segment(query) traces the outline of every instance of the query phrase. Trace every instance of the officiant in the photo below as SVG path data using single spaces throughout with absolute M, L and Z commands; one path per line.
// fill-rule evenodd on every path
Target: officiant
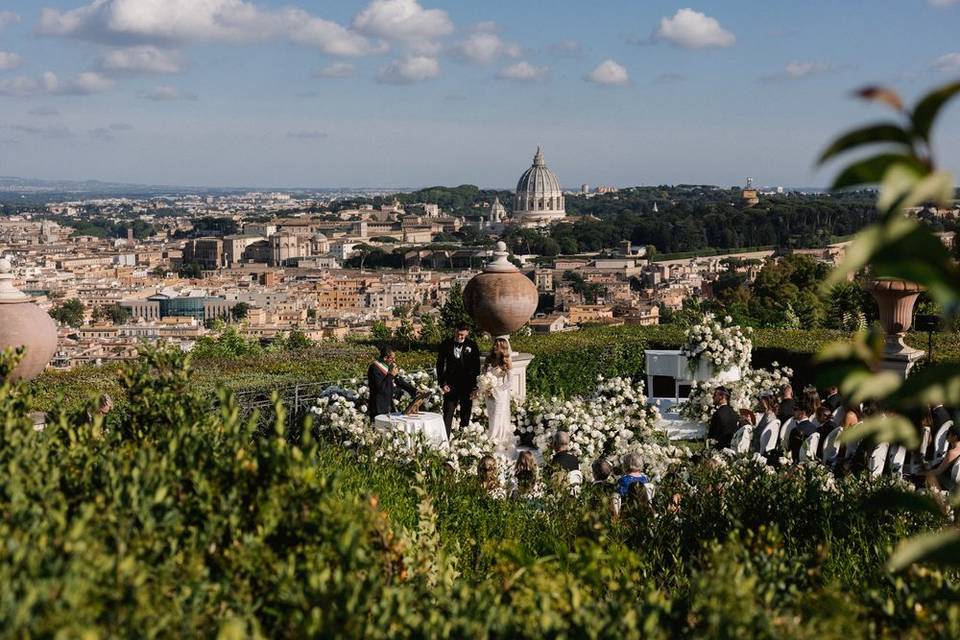
M 443 418 L 448 437 L 451 432 L 455 411 L 459 408 L 459 423 L 462 429 L 468 425 L 472 408 L 471 394 L 475 391 L 481 365 L 479 348 L 476 342 L 469 338 L 470 328 L 464 323 L 459 323 L 453 337 L 444 341 L 440 347 L 436 367 L 438 383 L 443 390 Z
M 394 395 L 397 386 L 415 398 L 417 394 L 416 388 L 400 376 L 396 361 L 396 356 L 393 348 L 385 345 L 380 348 L 378 359 L 369 366 L 367 377 L 369 391 L 368 414 L 372 419 L 379 415 L 392 413 L 394 409 Z

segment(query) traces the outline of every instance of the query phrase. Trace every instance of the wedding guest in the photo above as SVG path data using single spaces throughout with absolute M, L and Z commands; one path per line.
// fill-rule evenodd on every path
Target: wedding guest
M 379 351 L 379 358 L 368 367 L 367 380 L 369 391 L 368 414 L 372 420 L 378 415 L 392 413 L 394 409 L 394 396 L 395 386 L 400 388 L 412 397 L 416 397 L 417 392 L 415 387 L 399 376 L 399 370 L 396 364 L 396 357 L 394 349 L 384 344 Z
M 818 446 L 817 457 L 822 459 L 823 450 L 827 437 L 837 426 L 833 420 L 833 413 L 829 406 L 824 403 L 817 409 L 817 418 L 818 426 L 816 431 L 820 436 Z
M 808 418 L 818 426 L 820 426 L 816 419 L 817 412 L 821 404 L 821 400 L 818 392 L 815 387 L 808 385 L 804 390 L 802 401 L 806 404 L 808 413 Z
M 623 496 L 621 501 L 622 505 L 620 510 L 636 517 L 653 516 L 652 502 L 651 497 L 645 484 L 635 482 L 629 486 L 626 496 Z
M 794 413 L 794 419 L 796 424 L 793 430 L 791 431 L 787 448 L 794 462 L 798 462 L 800 451 L 805 440 L 816 431 L 817 427 L 809 418 L 809 406 L 804 400 L 796 406 Z
M 739 426 L 755 426 L 756 422 L 756 415 L 752 410 L 745 408 L 739 410 Z
M 773 395 L 763 395 L 759 400 L 759 405 L 761 416 L 753 432 L 750 450 L 763 453 L 776 448 L 781 423 L 778 417 L 779 408 L 776 399 Z
M 454 415 L 459 407 L 459 423 L 462 430 L 468 426 L 472 409 L 472 396 L 476 388 L 481 366 L 479 348 L 476 342 L 469 338 L 469 328 L 464 322 L 457 326 L 453 337 L 444 341 L 440 346 L 436 365 L 437 381 L 443 392 L 443 417 L 447 435 L 451 434 Z
M 826 390 L 826 396 L 823 401 L 823 404 L 827 406 L 833 413 L 844 404 L 844 400 L 840 394 L 837 386 L 828 386 Z
M 631 485 L 638 484 L 646 488 L 649 483 L 649 478 L 642 472 L 642 459 L 640 455 L 636 453 L 629 453 L 622 457 L 622 465 L 625 473 L 619 480 L 617 484 L 617 491 L 622 498 L 626 498 L 630 490 Z
M 782 385 L 779 406 L 777 412 L 777 416 L 781 423 L 781 424 L 793 417 L 795 405 L 795 401 L 793 395 L 793 387 L 789 384 Z
M 948 446 L 946 454 L 942 461 L 934 467 L 929 469 L 921 474 L 925 477 L 926 485 L 930 488 L 940 490 L 952 491 L 955 487 L 950 471 L 954 464 L 958 464 L 957 460 L 960 458 L 960 439 L 956 428 L 950 428 L 947 435 L 947 444 Z
M 580 461 L 576 456 L 568 451 L 570 443 L 569 433 L 564 431 L 557 431 L 553 437 L 553 443 L 554 455 L 551 461 L 552 465 L 560 468 L 566 471 L 576 471 L 580 469 Z
M 512 494 L 513 497 L 539 497 L 542 492 L 539 485 L 536 461 L 531 451 L 520 451 L 514 467 L 513 489 Z
M 478 462 L 478 479 L 482 488 L 492 497 L 503 497 L 503 490 L 501 486 L 498 470 L 497 463 L 494 457 L 489 455 L 484 455 Z
M 610 484 L 610 480 L 613 472 L 613 468 L 609 461 L 601 458 L 592 463 L 592 467 L 593 479 L 592 483 L 594 486 L 601 485 L 605 486 Z
M 932 431 L 935 433 L 947 422 L 953 420 L 951 413 L 942 403 L 938 403 L 938 404 L 931 406 L 930 410 L 932 415 L 933 421 Z
M 733 436 L 739 425 L 739 418 L 736 412 L 729 406 L 730 394 L 725 387 L 717 387 L 713 394 L 713 401 L 716 408 L 709 425 L 708 434 L 708 439 L 715 443 L 715 447 L 721 449 L 729 447 Z

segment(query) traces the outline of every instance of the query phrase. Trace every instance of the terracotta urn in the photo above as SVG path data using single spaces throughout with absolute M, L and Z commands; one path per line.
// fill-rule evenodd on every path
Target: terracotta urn
M 870 290 L 878 305 L 880 322 L 886 334 L 885 356 L 914 354 L 917 350 L 906 345 L 903 341 L 904 336 L 912 325 L 913 309 L 916 301 L 923 288 L 919 285 L 909 281 L 897 279 L 875 279 L 870 282 Z
M 505 242 L 498 242 L 494 258 L 486 267 L 483 272 L 473 277 L 467 284 L 463 292 L 465 307 L 480 328 L 494 336 L 507 336 L 521 328 L 527 323 L 536 310 L 539 298 L 536 286 L 508 260 L 508 254 Z
M 31 379 L 41 373 L 56 351 L 58 339 L 57 329 L 54 320 L 25 294 L 16 289 L 13 284 L 13 277 L 10 261 L 4 258 L 0 260 L 0 349 L 5 350 L 24 346 L 25 351 L 21 360 L 11 373 L 13 379 Z

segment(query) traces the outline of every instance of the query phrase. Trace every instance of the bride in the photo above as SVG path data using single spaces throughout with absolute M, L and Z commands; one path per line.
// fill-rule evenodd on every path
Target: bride
M 497 443 L 499 449 L 510 452 L 515 446 L 514 428 L 511 422 L 511 391 L 510 387 L 511 353 L 509 342 L 503 338 L 496 338 L 486 360 L 484 373 L 480 386 L 482 392 L 486 399 L 486 407 L 488 418 L 488 433 L 492 440 Z

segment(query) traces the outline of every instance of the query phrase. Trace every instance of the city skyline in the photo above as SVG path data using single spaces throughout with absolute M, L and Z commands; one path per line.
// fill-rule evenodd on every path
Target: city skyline
M 506 4 L 380 0 L 335 3 L 222 0 L 152 2 L 141 0 L 33 2 L 12 0 L 0 12 L 0 174 L 32 178 L 221 187 L 419 186 L 468 183 L 509 189 L 539 144 L 567 190 L 586 184 L 740 184 L 749 175 L 763 185 L 823 186 L 831 171 L 813 171 L 813 160 L 832 135 L 870 116 L 887 117 L 880 107 L 853 101 L 850 90 L 869 83 L 889 84 L 910 97 L 960 75 L 960 51 L 949 29 L 960 19 L 960 2 L 917 0 L 886 6 L 864 2 L 756 7 L 747 2 L 651 3 L 611 2 L 602 13 L 573 2 Z M 960 123 L 948 116 L 938 134 L 940 164 L 956 172 L 960 167 Z M 897 47 L 904 33 L 924 33 L 924 38 Z

